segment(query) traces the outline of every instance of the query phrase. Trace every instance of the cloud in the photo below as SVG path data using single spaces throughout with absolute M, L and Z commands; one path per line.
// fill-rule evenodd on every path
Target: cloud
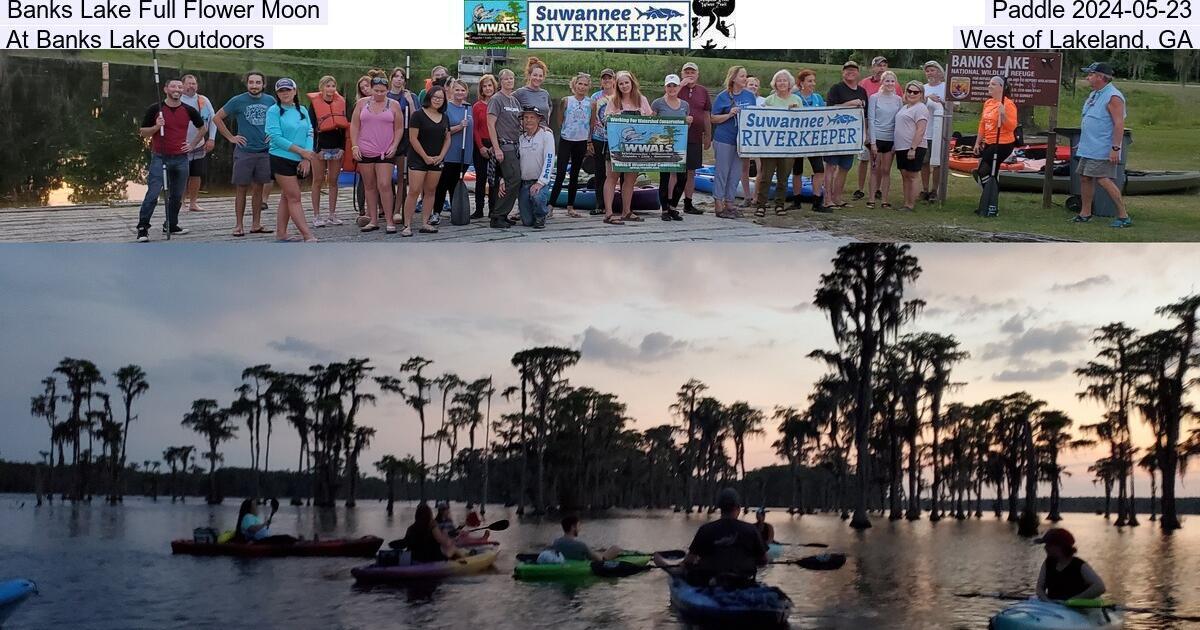
M 1005 370 L 993 375 L 993 380 L 1000 382 L 1019 382 L 1042 381 L 1051 381 L 1067 373 L 1069 369 L 1067 362 L 1059 360 L 1045 365 L 1033 365 Z
M 1012 334 L 1019 334 L 1025 332 L 1025 323 L 1026 315 L 1016 314 L 1003 323 L 1000 328 L 1001 332 Z
M 611 334 L 590 326 L 581 335 L 580 350 L 583 358 L 595 360 L 615 365 L 626 365 L 632 363 L 648 363 L 667 359 L 676 356 L 688 348 L 689 344 L 685 341 L 677 339 L 663 332 L 653 332 L 645 335 L 636 346 Z
M 1056 326 L 1031 328 L 1021 333 L 1012 334 L 1006 341 L 987 343 L 980 356 L 984 359 L 1010 358 L 1019 359 L 1031 354 L 1043 353 L 1050 354 L 1061 354 L 1079 349 L 1087 342 L 1088 336 L 1085 327 L 1067 323 L 1061 323 Z
M 267 343 L 268 347 L 279 352 L 321 362 L 333 361 L 335 353 L 314 343 L 292 336 L 286 336 L 282 341 L 272 340 Z
M 957 314 L 955 322 L 960 323 L 972 322 L 984 316 L 1016 310 L 1021 305 L 1014 299 L 1009 299 L 994 301 L 985 300 L 976 295 L 964 296 L 951 295 L 949 296 L 931 296 L 925 300 L 930 304 L 940 304 L 941 306 L 928 307 L 923 310 L 923 315 L 930 317 L 938 317 L 949 314 Z
M 1098 275 L 1089 277 L 1079 281 L 1071 283 L 1056 283 L 1051 288 L 1052 291 L 1061 292 L 1078 292 L 1097 287 L 1107 286 L 1112 284 L 1112 280 L 1110 276 L 1106 275 Z

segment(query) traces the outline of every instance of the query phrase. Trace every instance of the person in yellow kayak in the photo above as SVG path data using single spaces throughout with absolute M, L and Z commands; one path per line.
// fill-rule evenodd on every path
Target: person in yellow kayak
M 709 585 L 714 579 L 741 581 L 753 580 L 758 568 L 768 564 L 768 546 L 754 525 L 740 520 L 741 502 L 736 490 L 726 487 L 718 494 L 717 505 L 721 514 L 719 519 L 702 525 L 698 530 L 681 565 L 674 565 L 661 555 L 655 554 L 653 560 L 656 565 L 674 574 L 682 573 L 687 582 L 695 586 Z
M 467 528 L 477 528 L 482 526 L 482 520 L 477 510 L 472 502 L 468 502 L 466 506 L 467 514 L 464 523 Z
M 580 519 L 572 514 L 562 518 L 561 525 L 564 534 L 552 543 L 549 550 L 560 554 L 564 560 L 595 561 L 606 561 L 614 559 L 621 555 L 623 551 L 620 547 L 612 546 L 600 553 L 594 550 L 579 538 L 580 526 Z
M 1064 601 L 1074 599 L 1094 599 L 1100 597 L 1106 590 L 1104 583 L 1091 566 L 1076 556 L 1075 540 L 1069 531 L 1059 528 L 1052 528 L 1034 542 L 1044 544 L 1047 557 L 1041 568 L 1037 584 L 1037 596 L 1042 601 Z
M 435 520 L 433 511 L 427 503 L 422 502 L 417 506 L 413 523 L 407 528 L 402 546 L 409 551 L 412 563 L 437 562 L 464 556 L 463 552 L 458 549 L 451 538 L 440 528 Z

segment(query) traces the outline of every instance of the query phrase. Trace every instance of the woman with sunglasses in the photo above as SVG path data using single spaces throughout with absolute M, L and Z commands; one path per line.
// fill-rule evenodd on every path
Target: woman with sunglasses
M 350 127 L 353 158 L 358 162 L 358 171 L 363 180 L 367 209 L 366 217 L 360 217 L 360 221 L 365 221 L 361 228 L 363 232 L 377 231 L 379 214 L 381 207 L 386 217 L 387 233 L 392 234 L 396 232 L 393 199 L 392 176 L 404 121 L 400 107 L 397 102 L 387 96 L 389 81 L 381 72 L 371 71 L 372 94 L 370 98 L 359 100 L 355 108 Z
M 489 101 L 497 90 L 497 79 L 491 74 L 486 74 L 481 77 L 477 86 L 477 100 L 471 107 L 473 136 L 475 148 L 474 152 L 475 184 L 475 211 L 472 215 L 471 219 L 483 219 L 484 198 L 487 197 L 489 210 L 495 205 L 494 191 L 487 190 L 491 179 L 489 175 L 489 167 L 492 156 L 492 141 L 489 133 L 487 117 Z
M 581 216 L 574 207 L 577 193 L 579 176 L 585 156 L 592 152 L 590 139 L 591 133 L 590 123 L 593 106 L 593 101 L 590 95 L 591 79 L 590 75 L 579 73 L 570 82 L 572 94 L 563 98 L 559 109 L 558 124 L 560 131 L 557 160 L 557 169 L 549 200 L 551 207 L 555 206 L 570 168 L 566 209 L 568 217 L 577 218 Z
M 413 233 L 411 227 L 419 193 L 425 210 L 420 232 L 424 234 L 436 234 L 439 230 L 429 221 L 435 213 L 436 203 L 435 197 L 444 161 L 450 146 L 451 132 L 448 120 L 446 91 L 442 86 L 434 85 L 425 94 L 421 109 L 416 111 L 410 119 L 408 164 L 411 191 L 404 203 L 404 225 L 401 237 L 411 237 Z
M 1017 109 L 1015 103 L 1005 95 L 1007 85 L 1004 78 L 1000 76 L 994 76 L 988 83 L 988 99 L 984 104 L 973 152 L 980 157 L 976 175 L 982 186 L 990 179 L 996 162 L 1003 163 L 1013 152 L 1016 142 L 1015 131 L 1018 124 Z
M 297 240 L 287 236 L 289 220 L 295 224 L 305 242 L 317 242 L 308 228 L 301 203 L 301 193 L 297 177 L 307 177 L 312 161 L 317 158 L 313 150 L 313 127 L 309 117 L 298 103 L 295 81 L 287 77 L 278 79 L 275 86 L 277 103 L 268 108 L 266 115 L 265 132 L 269 140 L 269 159 L 273 175 L 281 190 L 277 215 L 276 240 L 282 242 Z
M 898 79 L 891 70 L 881 73 L 879 91 L 869 97 L 867 112 L 869 120 L 867 138 L 873 169 L 869 175 L 866 208 L 874 208 L 877 195 L 881 202 L 881 207 L 888 210 L 892 207 L 889 201 L 890 189 L 890 172 L 894 155 L 896 115 L 904 104 L 904 100 L 898 92 Z
M 894 145 L 897 165 L 901 173 L 904 202 L 902 210 L 914 211 L 920 189 L 919 179 L 926 149 L 924 138 L 926 129 L 930 121 L 930 113 L 925 101 L 924 87 L 921 82 L 914 80 L 906 84 L 904 92 L 904 103 L 895 116 Z

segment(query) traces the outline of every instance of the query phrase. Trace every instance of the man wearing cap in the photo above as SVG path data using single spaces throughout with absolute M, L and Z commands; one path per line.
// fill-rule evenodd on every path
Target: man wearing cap
M 1107 192 L 1117 206 L 1118 215 L 1109 226 L 1116 228 L 1132 227 L 1132 221 L 1128 214 L 1120 191 L 1113 180 L 1115 168 L 1119 161 L 1123 145 L 1126 104 L 1125 97 L 1113 84 L 1113 67 L 1108 63 L 1096 62 L 1082 69 L 1092 92 L 1083 105 L 1081 123 L 1081 137 L 1075 154 L 1080 158 L 1078 166 L 1080 172 L 1082 205 L 1081 211 L 1072 221 L 1081 223 L 1089 221 L 1092 216 L 1092 206 L 1097 182 Z
M 756 512 L 756 521 L 754 525 L 755 529 L 766 544 L 769 545 L 775 542 L 775 532 L 773 526 L 766 522 L 766 515 L 768 512 L 765 507 L 760 507 Z
M 931 203 L 937 200 L 937 189 L 940 184 L 941 166 L 932 166 L 931 159 L 933 151 L 932 146 L 934 142 L 942 143 L 942 139 L 934 134 L 934 120 L 943 114 L 947 105 L 945 100 L 946 94 L 945 74 L 942 65 L 933 59 L 923 64 L 923 70 L 927 80 L 924 86 L 926 102 L 931 114 L 931 122 L 926 128 L 925 136 L 927 147 L 921 173 L 922 187 L 920 199 Z M 943 161 L 946 154 L 943 152 Z
M 605 215 L 603 194 L 609 154 L 605 116 L 609 99 L 616 92 L 615 70 L 606 67 L 600 73 L 600 88 L 591 97 L 593 104 L 592 123 L 592 142 L 595 170 L 596 207 L 589 212 L 593 215 Z
M 178 225 L 178 217 L 187 183 L 189 153 L 204 145 L 207 125 L 197 110 L 181 101 L 183 85 L 180 79 L 169 79 L 162 89 L 166 98 L 147 108 L 139 129 L 141 137 L 150 139 L 151 158 L 147 179 L 147 191 L 140 208 L 137 235 L 137 242 L 147 242 L 151 218 L 164 184 L 167 185 L 168 195 L 163 234 L 180 235 L 188 232 Z M 194 128 L 196 133 L 189 135 Z
M 684 212 L 688 214 L 702 214 L 703 211 L 696 209 L 692 202 L 695 186 L 695 171 L 703 166 L 703 151 L 711 148 L 712 136 L 710 117 L 712 106 L 712 101 L 708 90 L 699 83 L 699 70 L 697 64 L 688 62 L 683 65 L 681 72 L 679 97 L 687 103 L 692 120 L 688 126 L 685 185 L 684 190 Z
M 862 137 L 866 137 L 868 123 L 865 111 L 869 98 L 868 92 L 859 84 L 859 64 L 851 59 L 842 65 L 842 81 L 834 85 L 825 98 L 827 105 L 860 109 L 864 127 Z M 825 199 L 822 205 L 828 209 L 835 209 L 851 207 L 842 200 L 847 175 L 853 166 L 855 154 L 826 156 L 825 161 L 827 173 L 825 191 Z
M 521 179 L 518 206 L 522 224 L 539 230 L 545 228 L 545 218 L 549 214 L 547 188 L 553 179 L 555 160 L 553 135 L 545 126 L 546 114 L 536 106 L 523 107 L 522 120 L 522 131 L 519 141 L 519 155 Z M 500 195 L 505 195 L 505 183 L 501 182 Z
M 202 181 L 207 175 L 208 155 L 214 149 L 217 130 L 216 126 L 210 122 L 215 115 L 215 110 L 210 99 L 198 93 L 198 78 L 193 74 L 186 74 L 182 76 L 183 90 L 180 100 L 198 111 L 208 127 L 204 144 L 189 155 L 189 177 L 186 192 L 186 198 L 189 211 L 203 211 L 198 204 L 198 193 Z M 189 136 L 198 130 L 193 126 L 189 132 Z
M 274 97 L 264 93 L 265 77 L 261 72 L 251 71 L 244 76 L 247 91 L 231 98 L 214 116 L 213 121 L 223 137 L 235 146 L 232 182 L 236 188 L 235 204 L 236 224 L 233 237 L 245 236 L 244 219 L 247 192 L 251 192 L 252 214 L 252 224 L 250 233 L 266 233 L 261 216 L 264 203 L 264 185 L 272 181 L 265 127 L 267 110 L 276 103 Z M 231 118 L 236 122 L 237 135 L 230 131 L 226 121 Z
M 683 577 L 691 584 L 699 586 L 706 585 L 715 577 L 731 575 L 746 579 L 753 579 L 759 567 L 768 564 L 768 547 L 754 526 L 739 519 L 740 509 L 740 498 L 733 488 L 725 488 L 718 494 L 717 503 L 721 515 L 718 520 L 707 523 L 699 528 L 682 563 Z M 656 553 L 653 560 L 660 567 L 672 569 L 672 564 Z
M 1046 559 L 1041 568 L 1037 582 L 1036 592 L 1039 599 L 1046 601 L 1064 601 L 1074 599 L 1098 599 L 1106 590 L 1103 581 L 1087 563 L 1076 556 L 1075 540 L 1069 531 L 1059 528 L 1052 528 L 1034 542 L 1045 546 Z

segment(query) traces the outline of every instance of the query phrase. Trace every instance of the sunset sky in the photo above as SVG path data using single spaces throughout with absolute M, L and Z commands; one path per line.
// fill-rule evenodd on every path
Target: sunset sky
M 433 360 L 431 376 L 450 370 L 466 380 L 493 374 L 499 389 L 516 381 L 509 360 L 514 352 L 533 345 L 560 344 L 580 348 L 584 359 L 565 374 L 572 383 L 617 393 L 640 429 L 674 420 L 667 410 L 680 384 L 693 376 L 710 385 L 710 394 L 726 402 L 745 400 L 769 412 L 776 405 L 802 405 L 822 367 L 804 356 L 812 349 L 834 347 L 828 321 L 810 302 L 821 273 L 829 270 L 834 247 L 718 245 L 637 246 L 547 245 L 537 247 L 412 245 L 231 246 L 172 244 L 168 247 L 6 245 L 0 256 L 0 459 L 33 461 L 49 442 L 45 421 L 29 416 L 29 398 L 40 392 L 40 382 L 64 356 L 92 359 L 106 375 L 131 362 L 147 371 L 152 389 L 138 404 L 129 446 L 131 460 L 159 459 L 166 446 L 201 443 L 178 423 L 194 398 L 211 397 L 228 404 L 244 367 L 264 362 L 286 371 L 352 356 L 372 358 L 377 374 L 395 374 L 404 359 L 417 353 Z M 911 292 L 929 305 L 910 330 L 954 334 L 973 355 L 953 373 L 965 386 L 949 398 L 970 403 L 1024 389 L 1083 424 L 1097 421 L 1101 409 L 1074 396 L 1081 386 L 1071 371 L 1093 356 L 1091 329 L 1118 319 L 1144 332 L 1166 325 L 1153 310 L 1198 289 L 1200 247 L 1187 245 L 1037 245 L 919 245 L 912 248 L 925 271 Z M 416 452 L 418 431 L 415 413 L 385 394 L 359 421 L 379 430 L 374 444 L 362 459 L 364 470 L 382 455 Z M 1096 451 L 1066 454 L 1068 495 L 1097 494 L 1086 470 Z M 272 467 L 294 467 L 298 441 L 282 420 L 273 434 Z M 748 443 L 748 467 L 775 463 L 769 436 Z M 227 464 L 248 465 L 248 441 L 241 439 L 224 447 Z M 1185 476 L 1180 495 L 1198 494 Z M 1147 445 L 1149 433 L 1139 424 L 1135 438 Z M 1139 479 L 1139 496 L 1148 494 L 1146 479 Z M 508 410 L 498 397 L 494 415 Z

